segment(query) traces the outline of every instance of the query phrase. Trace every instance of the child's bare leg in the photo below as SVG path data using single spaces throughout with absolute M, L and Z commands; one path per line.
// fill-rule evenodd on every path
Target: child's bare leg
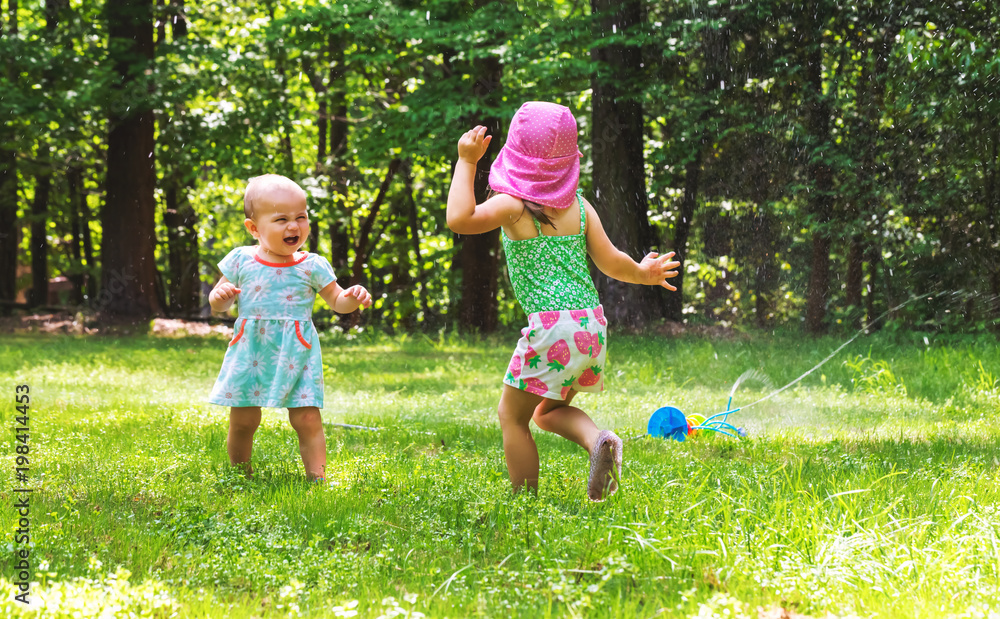
M 534 410 L 533 419 L 538 427 L 543 430 L 557 434 L 578 444 L 590 453 L 596 443 L 600 430 L 586 413 L 580 409 L 569 404 L 577 392 L 571 389 L 564 401 L 543 399 Z
M 232 407 L 230 413 L 230 420 L 227 438 L 227 451 L 231 465 L 241 468 L 248 474 L 252 474 L 251 455 L 254 434 L 261 422 L 261 407 Z
M 325 478 L 326 460 L 326 450 L 325 433 L 323 428 L 321 414 L 317 407 L 288 408 L 290 423 L 298 435 L 300 453 L 304 465 L 306 476 L 309 480 L 321 479 Z
M 529 427 L 532 413 L 542 400 L 540 396 L 534 395 L 505 384 L 498 409 L 498 414 L 502 432 L 505 458 L 513 490 L 517 492 L 524 487 L 537 491 L 539 470 L 538 452 Z

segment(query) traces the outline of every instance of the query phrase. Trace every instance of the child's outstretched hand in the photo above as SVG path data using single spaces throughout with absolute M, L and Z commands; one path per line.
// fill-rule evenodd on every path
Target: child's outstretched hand
M 672 291 L 676 291 L 676 287 L 666 282 L 666 279 L 679 275 L 676 269 L 680 266 L 680 262 L 672 260 L 676 252 L 670 252 L 662 256 L 655 252 L 649 252 L 639 264 L 641 271 L 645 277 L 644 285 L 658 285 Z
M 230 282 L 227 281 L 220 284 L 213 289 L 209 296 L 209 301 L 214 311 L 224 311 L 228 309 L 236 299 L 237 296 L 242 290 Z
M 459 158 L 475 165 L 480 158 L 484 155 L 493 136 L 486 136 L 487 127 L 478 124 L 477 126 L 463 135 L 458 142 L 458 150 Z
M 344 291 L 343 296 L 356 299 L 360 307 L 367 308 L 371 306 L 372 302 L 371 295 L 363 286 L 357 285 L 350 287 Z

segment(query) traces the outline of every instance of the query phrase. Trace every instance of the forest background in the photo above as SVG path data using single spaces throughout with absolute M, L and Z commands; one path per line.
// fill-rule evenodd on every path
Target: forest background
M 666 320 L 769 326 L 801 322 L 810 334 L 871 320 L 914 295 L 948 291 L 944 301 L 911 304 L 900 317 L 907 326 L 986 331 L 1000 318 L 1000 53 L 1000 15 L 992 1 L 778 0 L 496 2 L 483 0 L 379 1 L 105 0 L 5 0 L 0 27 L 0 302 L 5 312 L 53 306 L 88 307 L 102 320 L 144 320 L 154 316 L 206 316 L 206 292 L 218 277 L 216 262 L 232 248 L 250 241 L 242 226 L 241 194 L 247 178 L 266 172 L 285 173 L 308 190 L 313 229 L 307 248 L 330 258 L 343 284 L 364 283 L 376 297 L 375 310 L 346 320 L 387 330 L 428 330 L 451 326 L 488 331 L 522 320 L 506 276 L 497 233 L 457 237 L 445 225 L 445 204 L 458 136 L 477 123 L 496 136 L 480 167 L 476 193 L 485 198 L 487 174 L 513 112 L 527 100 L 549 100 L 569 106 L 579 122 L 583 190 L 596 206 L 613 241 L 636 258 L 649 249 L 676 251 L 683 263 L 677 293 L 619 285 L 595 273 L 601 296 L 615 320 L 636 328 Z

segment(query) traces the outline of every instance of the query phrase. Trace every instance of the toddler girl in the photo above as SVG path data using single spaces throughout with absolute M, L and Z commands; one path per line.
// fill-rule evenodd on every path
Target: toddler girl
M 363 286 L 353 286 L 345 290 L 338 285 L 331 264 L 319 255 L 297 251 L 310 236 L 305 193 L 296 183 L 282 176 L 270 174 L 250 179 L 244 195 L 245 227 L 260 244 L 235 248 L 218 264 L 223 276 L 208 296 L 213 312 L 226 312 L 236 301 L 239 315 L 234 324 L 234 332 L 209 401 L 231 407 L 227 446 L 230 462 L 252 473 L 250 462 L 253 436 L 261 421 L 261 407 L 288 407 L 289 421 L 296 433 L 307 478 L 320 481 L 325 478 L 326 448 L 320 409 L 323 405 L 323 377 L 319 341 L 310 317 L 317 292 L 339 314 L 371 306 L 371 297 Z
M 458 142 L 459 157 L 448 197 L 447 216 L 448 226 L 457 234 L 480 234 L 499 227 L 515 296 L 529 317 L 508 367 L 498 411 L 508 472 L 515 492 L 525 486 L 537 490 L 539 458 L 528 424 L 533 419 L 541 429 L 558 434 L 582 446 L 591 455 L 587 492 L 590 499 L 598 502 L 616 491 L 622 459 L 622 441 L 613 432 L 599 429 L 586 413 L 570 404 L 578 391 L 602 392 L 607 342 L 606 320 L 587 266 L 587 253 L 603 273 L 622 282 L 661 286 L 676 290 L 664 280 L 677 274 L 672 252 L 663 256 L 650 252 L 639 264 L 613 246 L 592 206 L 577 193 L 580 166 L 576 122 L 569 109 L 552 103 L 529 102 L 522 105 L 513 118 L 506 143 L 490 169 L 489 182 L 495 194 L 477 206 L 473 188 L 476 166 L 491 140 L 481 125 L 465 133 Z

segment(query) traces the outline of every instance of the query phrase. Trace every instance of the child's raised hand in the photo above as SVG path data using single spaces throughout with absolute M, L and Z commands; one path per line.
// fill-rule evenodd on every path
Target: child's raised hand
M 370 307 L 372 303 L 371 294 L 362 286 L 356 285 L 350 287 L 344 291 L 344 295 L 342 296 L 355 298 L 358 302 L 359 306 L 366 308 Z
M 484 155 L 493 136 L 485 135 L 487 130 L 486 126 L 478 125 L 463 135 L 458 142 L 458 150 L 459 158 L 473 164 L 477 163 L 480 158 Z
M 639 266 L 646 279 L 645 284 L 650 285 L 658 285 L 672 291 L 677 291 L 675 287 L 665 281 L 667 279 L 679 275 L 676 269 L 680 266 L 680 262 L 672 260 L 676 252 L 670 252 L 662 256 L 655 252 L 650 252 L 644 257 Z
M 219 302 L 226 302 L 234 299 L 242 290 L 230 282 L 224 282 L 215 288 L 210 295 L 210 301 L 214 297 L 215 300 Z

